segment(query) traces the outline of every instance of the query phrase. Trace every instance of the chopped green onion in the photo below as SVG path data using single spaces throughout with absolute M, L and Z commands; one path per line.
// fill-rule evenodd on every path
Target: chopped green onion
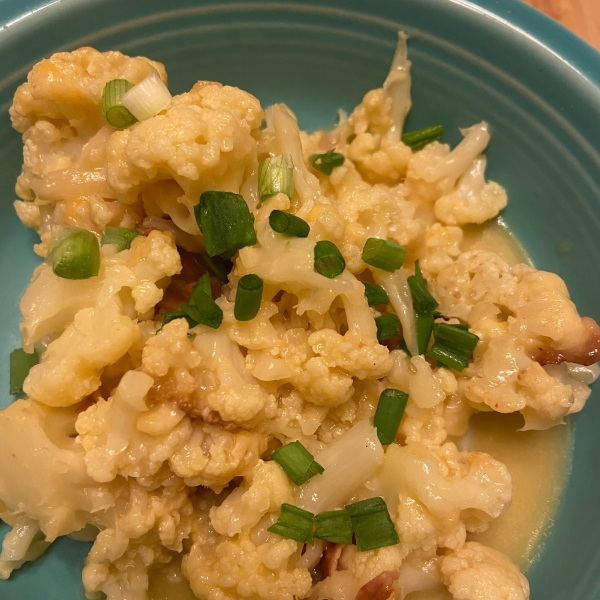
M 391 272 L 395 271 L 401 267 L 404 261 L 406 254 L 406 250 L 401 246 L 395 242 L 377 238 L 369 238 L 365 244 L 362 253 L 362 260 L 369 265 Z
M 416 321 L 417 339 L 418 350 L 419 354 L 425 354 L 427 350 L 433 329 L 434 325 L 434 318 L 432 314 L 424 314 L 416 313 L 415 316 Z
M 110 226 L 105 229 L 101 241 L 101 245 L 112 244 L 116 244 L 118 252 L 129 249 L 133 240 L 142 234 L 136 229 L 121 227 L 114 227 Z
M 328 152 L 321 154 L 312 154 L 309 159 L 313 167 L 317 170 L 327 175 L 331 175 L 333 169 L 343 164 L 345 160 L 344 155 L 333 150 L 329 150 Z
M 233 263 L 218 256 L 211 257 L 205 252 L 201 252 L 198 256 L 198 260 L 202 265 L 213 273 L 222 281 L 226 283 L 228 282 L 228 276 L 233 267 Z
M 212 291 L 210 282 L 210 278 L 209 274 L 205 272 L 194 286 L 192 290 L 188 304 L 197 304 L 197 299 L 199 294 L 202 293 L 212 299 Z
M 387 508 L 387 505 L 382 497 L 376 497 L 357 502 L 346 507 L 351 519 L 356 538 L 357 547 L 359 551 L 366 551 L 392 545 L 398 544 L 400 540 Z
M 439 124 L 437 125 L 433 125 L 409 132 L 404 133 L 402 136 L 402 142 L 410 147 L 414 150 L 418 150 L 432 142 L 440 139 L 444 133 L 444 129 L 443 125 Z
M 167 87 L 163 82 L 157 73 L 153 72 L 133 87 L 121 97 L 121 102 L 137 119 L 141 121 L 152 117 L 168 107 L 172 101 L 172 97 Z
M 314 533 L 314 537 L 335 543 L 350 545 L 353 540 L 353 533 L 352 524 L 349 513 L 344 509 L 338 510 L 323 512 L 315 516 L 315 521 L 316 527 Z
M 294 184 L 293 173 L 294 167 L 292 157 L 288 154 L 266 158 L 259 163 L 258 174 L 258 188 L 259 198 L 261 202 L 269 198 L 278 193 L 283 193 L 292 199 L 294 193 Z
M 123 129 L 131 125 L 137 121 L 136 117 L 121 103 L 121 97 L 135 85 L 124 79 L 115 79 L 106 83 L 102 94 L 103 104 L 103 114 L 107 122 L 112 126 L 118 129 Z
M 241 248 L 255 244 L 257 240 L 254 228 L 254 218 L 242 196 L 231 192 L 209 191 L 201 195 L 199 204 L 195 206 L 194 210 L 197 223 L 203 235 L 206 252 L 211 257 L 219 255 L 226 259 L 230 258 Z
M 397 336 L 400 332 L 400 318 L 394 313 L 385 313 L 374 319 L 377 327 L 377 340 L 386 340 Z
M 269 216 L 269 224 L 273 230 L 289 237 L 297 237 L 306 238 L 310 231 L 310 227 L 306 221 L 294 215 L 289 214 L 279 210 L 273 210 Z
M 191 328 L 198 324 L 192 319 L 186 315 L 186 313 L 181 310 L 175 311 L 167 311 L 163 317 L 162 324 L 163 326 L 172 321 L 181 318 L 185 318 L 187 321 L 190 328 Z
M 367 282 L 363 282 L 365 289 L 365 295 L 367 299 L 369 306 L 373 306 L 385 304 L 389 304 L 389 299 L 388 295 L 382 286 L 373 283 Z
M 279 517 L 276 523 L 269 527 L 268 531 L 302 543 L 312 542 L 313 537 L 314 514 L 291 504 L 282 503 Z
M 327 278 L 334 278 L 341 274 L 345 268 L 345 261 L 342 254 L 334 243 L 324 240 L 316 243 L 314 250 L 314 266 L 316 271 Z
M 86 279 L 98 275 L 100 264 L 100 249 L 98 241 L 95 235 L 87 230 L 75 228 L 69 228 L 68 232 L 54 244 L 51 251 L 53 270 L 57 276 L 68 279 Z
M 258 276 L 254 274 L 247 274 L 240 278 L 238 285 L 235 301 L 234 310 L 234 316 L 239 321 L 248 321 L 254 318 L 258 314 L 261 304 L 263 289 L 263 280 Z
M 380 395 L 374 419 L 374 426 L 376 427 L 378 437 L 382 445 L 387 445 L 394 441 L 408 401 L 408 394 L 397 389 L 389 388 L 382 391 Z
M 20 348 L 14 350 L 10 355 L 10 376 L 9 378 L 10 394 L 16 394 L 22 391 L 23 384 L 31 368 L 39 363 L 39 358 L 36 352 L 30 354 Z
M 427 354 L 441 363 L 458 371 L 461 371 L 468 366 L 469 361 L 479 340 L 478 336 L 468 331 L 468 325 L 462 324 L 457 325 L 444 323 L 436 323 L 433 327 L 435 342 Z
M 297 485 L 301 485 L 317 474 L 323 473 L 324 469 L 320 464 L 315 461 L 313 455 L 298 441 L 294 441 L 283 446 L 272 453 L 272 459 L 282 467 L 290 479 Z
M 193 304 L 187 304 L 181 305 L 180 310 L 196 324 L 203 324 L 214 329 L 218 329 L 222 323 L 223 317 L 223 311 L 214 301 L 211 297 L 207 296 L 203 291 L 198 291 Z
M 415 263 L 415 275 L 409 276 L 407 280 L 410 288 L 413 302 L 413 306 L 416 312 L 422 314 L 432 313 L 439 305 L 435 298 L 431 294 L 428 289 L 428 285 L 427 280 L 423 277 L 418 260 Z

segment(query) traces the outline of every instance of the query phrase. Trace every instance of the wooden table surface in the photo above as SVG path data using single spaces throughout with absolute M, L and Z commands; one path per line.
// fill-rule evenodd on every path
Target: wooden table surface
M 556 19 L 579 35 L 600 50 L 600 0 L 524 0 L 528 3 Z

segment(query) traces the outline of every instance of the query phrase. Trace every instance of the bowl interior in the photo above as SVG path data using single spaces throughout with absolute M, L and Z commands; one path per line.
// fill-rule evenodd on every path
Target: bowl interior
M 220 2 L 177 0 L 166 3 L 107 0 L 54 2 L 44 7 L 41 1 L 2 0 L 4 30 L 0 29 L 0 195 L 4 200 L 0 210 L 0 302 L 6 314 L 0 326 L 0 405 L 8 405 L 8 353 L 20 345 L 18 301 L 38 260 L 31 248 L 37 237 L 21 226 L 13 211 L 14 183 L 21 165 L 21 139 L 10 127 L 7 111 L 14 91 L 33 62 L 57 50 L 92 45 L 102 50 L 117 49 L 132 55 L 144 55 L 166 63 L 172 93 L 184 92 L 198 79 L 216 80 L 249 90 L 265 104 L 283 100 L 297 113 L 302 127 L 309 129 L 333 125 L 338 107 L 350 111 L 366 91 L 381 84 L 391 60 L 398 28 L 410 33 L 410 57 L 413 63 L 413 108 L 407 125 L 412 129 L 437 121 L 446 125 L 446 141 L 454 143 L 460 139 L 458 129 L 485 119 L 494 131 L 488 154 L 490 176 L 508 190 L 510 205 L 503 215 L 538 267 L 559 273 L 566 281 L 581 312 L 600 319 L 600 280 L 594 273 L 600 258 L 600 90 L 594 76 L 600 79 L 600 60 L 594 51 L 565 30 L 516 0 L 479 0 L 476 6 L 462 0 L 382 0 L 376 3 L 337 0 L 297 2 Z M 594 393 L 582 415 L 571 420 L 570 426 L 576 429 L 572 471 L 552 530 L 539 561 L 531 569 L 532 598 L 550 600 L 597 600 L 600 596 L 600 479 L 594 475 L 600 460 L 600 442 L 595 425 L 600 419 L 600 406 Z M 81 570 L 88 545 L 61 539 L 49 553 L 0 584 L 0 596 L 7 600 L 39 599 L 41 587 L 46 600 L 82 599 Z

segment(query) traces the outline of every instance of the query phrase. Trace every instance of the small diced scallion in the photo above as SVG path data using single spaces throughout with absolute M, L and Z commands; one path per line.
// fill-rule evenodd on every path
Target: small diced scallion
M 378 238 L 369 238 L 366 242 L 361 255 L 362 260 L 366 263 L 377 268 L 390 272 L 395 271 L 401 267 L 404 261 L 406 254 L 406 250 L 401 246 L 395 242 Z
M 134 84 L 124 79 L 115 79 L 106 83 L 102 94 L 103 106 L 103 114 L 107 122 L 113 127 L 117 129 L 123 129 L 131 125 L 137 121 L 136 117 L 122 104 L 121 99 L 123 95 L 133 87 Z
M 389 303 L 389 297 L 383 287 L 377 284 L 372 283 L 368 282 L 363 282 L 365 289 L 365 295 L 367 299 L 369 306 L 375 306 Z
M 247 274 L 240 278 L 238 284 L 234 307 L 234 316 L 239 321 L 248 321 L 256 317 L 260 309 L 263 290 L 263 280 L 258 276 L 254 274 Z
M 360 552 L 398 544 L 400 540 L 384 500 L 381 496 L 364 500 L 348 505 L 346 509 L 350 515 L 351 520 L 356 539 L 357 547 Z
M 312 154 L 309 159 L 312 166 L 317 170 L 327 175 L 331 175 L 333 169 L 340 166 L 344 163 L 345 159 L 344 155 L 337 152 L 333 149 L 321 154 Z
M 293 441 L 279 448 L 272 453 L 272 459 L 280 465 L 292 481 L 297 485 L 301 485 L 307 481 L 313 476 L 324 472 L 323 467 L 315 461 L 313 455 L 298 441 Z
M 301 543 L 312 542 L 313 538 L 314 514 L 291 504 L 283 503 L 281 506 L 280 514 L 276 523 L 269 527 L 268 531 L 290 539 L 292 539 Z
M 385 313 L 375 318 L 375 322 L 377 327 L 377 340 L 386 340 L 397 336 L 400 332 L 400 318 L 394 313 Z
M 399 390 L 393 388 L 389 388 L 382 391 L 380 395 L 374 419 L 374 426 L 376 427 L 378 437 L 382 445 L 388 445 L 394 441 L 408 401 L 408 394 Z
M 68 228 L 60 234 L 57 240 L 52 242 L 50 254 L 54 273 L 60 277 L 68 279 L 86 279 L 98 275 L 100 266 L 100 248 L 98 240 L 94 234 L 87 230 L 75 228 Z
M 351 545 L 353 540 L 353 533 L 352 524 L 349 513 L 344 509 L 319 513 L 315 517 L 315 524 L 314 537 L 333 543 Z
M 115 244 L 118 252 L 129 249 L 133 240 L 142 234 L 137 229 L 112 226 L 108 226 L 104 231 L 101 241 L 101 245 L 111 244 Z
M 293 175 L 294 167 L 292 157 L 288 154 L 266 158 L 259 163 L 258 174 L 258 188 L 259 198 L 261 202 L 269 198 L 278 193 L 282 193 L 286 195 L 291 199 L 294 195 L 294 182 Z
M 254 228 L 254 218 L 242 196 L 231 192 L 209 191 L 201 195 L 199 204 L 195 206 L 194 210 L 197 223 L 203 235 L 206 252 L 210 258 L 217 255 L 229 260 L 238 250 L 246 246 L 254 245 L 257 240 Z
M 444 131 L 444 127 L 440 123 L 435 125 L 432 125 L 416 130 L 404 133 L 402 136 L 402 142 L 411 147 L 412 150 L 418 150 L 432 142 L 442 138 Z
M 310 231 L 310 227 L 306 221 L 294 215 L 289 214 L 279 210 L 273 210 L 269 216 L 269 224 L 273 230 L 289 237 L 297 237 L 306 238 Z
M 10 373 L 9 382 L 10 394 L 16 394 L 22 391 L 23 384 L 31 368 L 40 362 L 37 352 L 29 353 L 25 352 L 21 347 L 13 351 L 10 355 Z
M 433 327 L 434 343 L 427 355 L 443 364 L 458 371 L 462 371 L 466 368 L 479 340 L 478 336 L 470 332 L 466 324 L 457 324 L 435 323 Z
M 320 274 L 328 278 L 334 278 L 341 274 L 345 268 L 345 261 L 341 253 L 335 244 L 327 240 L 323 240 L 316 243 L 314 251 L 314 262 L 315 270 Z

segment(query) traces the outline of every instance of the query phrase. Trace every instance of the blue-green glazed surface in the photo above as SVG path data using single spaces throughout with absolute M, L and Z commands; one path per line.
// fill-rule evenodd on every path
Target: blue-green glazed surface
M 166 64 L 173 94 L 186 90 L 198 79 L 216 80 L 250 90 L 266 105 L 275 101 L 287 102 L 299 117 L 301 126 L 310 129 L 333 125 L 337 108 L 351 109 L 366 91 L 381 84 L 389 65 L 399 27 L 410 34 L 410 57 L 413 62 L 413 108 L 408 125 L 412 129 L 437 121 L 446 125 L 446 141 L 457 142 L 459 129 L 485 118 L 494 131 L 489 151 L 488 175 L 508 189 L 510 203 L 503 216 L 539 268 L 555 271 L 565 279 L 581 312 L 600 320 L 600 55 L 562 27 L 517 0 L 329 0 L 273 2 L 198 0 L 54 0 L 0 0 L 0 305 L 4 310 L 0 326 L 0 405 L 8 405 L 8 354 L 20 344 L 18 301 L 38 260 L 31 249 L 36 236 L 22 227 L 13 212 L 14 184 L 21 165 L 21 137 L 11 129 L 7 112 L 13 92 L 34 62 L 56 51 L 87 45 L 150 57 Z M 575 439 L 572 471 L 552 530 L 541 557 L 529 573 L 533 600 L 600 600 L 600 390 L 592 395 L 583 413 L 571 420 Z M 1 600 L 82 600 L 81 570 L 88 545 L 61 539 L 48 554 L 0 584 Z

